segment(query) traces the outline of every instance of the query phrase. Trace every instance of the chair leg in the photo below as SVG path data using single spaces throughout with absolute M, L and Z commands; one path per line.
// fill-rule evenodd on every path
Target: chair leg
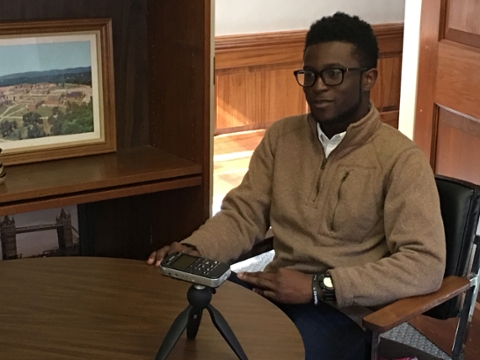
M 468 333 L 469 329 L 472 319 L 479 287 L 475 284 L 465 293 L 464 303 L 459 315 L 459 321 L 457 327 L 453 346 L 452 351 L 452 360 L 464 360 L 464 351 L 468 337 Z M 474 282 L 477 280 L 475 277 Z
M 463 305 L 459 315 L 459 320 L 452 350 L 452 360 L 464 360 L 464 350 L 468 337 L 468 332 L 472 319 L 478 293 L 478 282 L 479 280 L 478 275 L 480 267 L 480 236 L 476 234 L 474 242 L 473 258 L 469 276 L 470 278 L 470 289 L 466 292 Z
M 378 348 L 380 340 L 380 334 L 376 332 L 371 331 L 373 330 L 366 329 L 365 338 L 366 339 L 365 344 L 365 360 L 378 360 Z

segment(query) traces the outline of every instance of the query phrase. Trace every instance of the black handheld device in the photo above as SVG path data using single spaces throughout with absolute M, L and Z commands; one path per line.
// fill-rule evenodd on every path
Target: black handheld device
M 166 256 L 160 265 L 160 270 L 162 274 L 168 276 L 196 284 L 215 288 L 221 285 L 229 276 L 231 272 L 229 264 L 205 258 L 179 252 L 175 252 Z

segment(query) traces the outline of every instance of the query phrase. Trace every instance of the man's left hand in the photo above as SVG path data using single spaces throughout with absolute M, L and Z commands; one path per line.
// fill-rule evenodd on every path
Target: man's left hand
M 313 297 L 312 290 L 312 276 L 298 271 L 286 268 L 281 268 L 275 271 L 257 272 L 247 272 L 239 273 L 238 277 L 242 280 L 254 286 L 253 290 L 263 296 L 279 303 L 302 304 L 311 302 Z

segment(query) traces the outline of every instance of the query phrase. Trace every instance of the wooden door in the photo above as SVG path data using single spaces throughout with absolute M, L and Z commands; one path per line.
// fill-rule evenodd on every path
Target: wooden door
M 435 173 L 480 183 L 480 23 L 480 0 L 423 0 L 421 18 L 419 68 L 414 139 L 429 157 Z
M 435 173 L 480 183 L 480 0 L 423 0 L 421 14 L 419 61 L 416 110 L 415 115 L 414 140 L 429 157 Z M 421 316 L 413 319 L 410 323 L 450 355 L 457 319 L 445 321 Z M 480 346 L 476 340 L 480 334 L 480 303 L 477 304 L 465 351 L 465 360 L 480 359 Z

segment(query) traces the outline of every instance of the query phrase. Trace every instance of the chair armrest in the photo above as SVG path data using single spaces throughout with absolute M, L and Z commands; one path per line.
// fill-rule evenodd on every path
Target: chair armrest
M 377 333 L 383 333 L 401 324 L 462 293 L 471 287 L 468 279 L 454 276 L 445 277 L 439 290 L 430 294 L 417 296 L 401 299 L 378 310 L 364 317 L 362 323 L 364 327 Z
M 253 257 L 269 251 L 273 249 L 273 237 L 270 237 L 254 245 L 251 250 L 243 254 L 237 259 L 233 262 L 239 262 Z

